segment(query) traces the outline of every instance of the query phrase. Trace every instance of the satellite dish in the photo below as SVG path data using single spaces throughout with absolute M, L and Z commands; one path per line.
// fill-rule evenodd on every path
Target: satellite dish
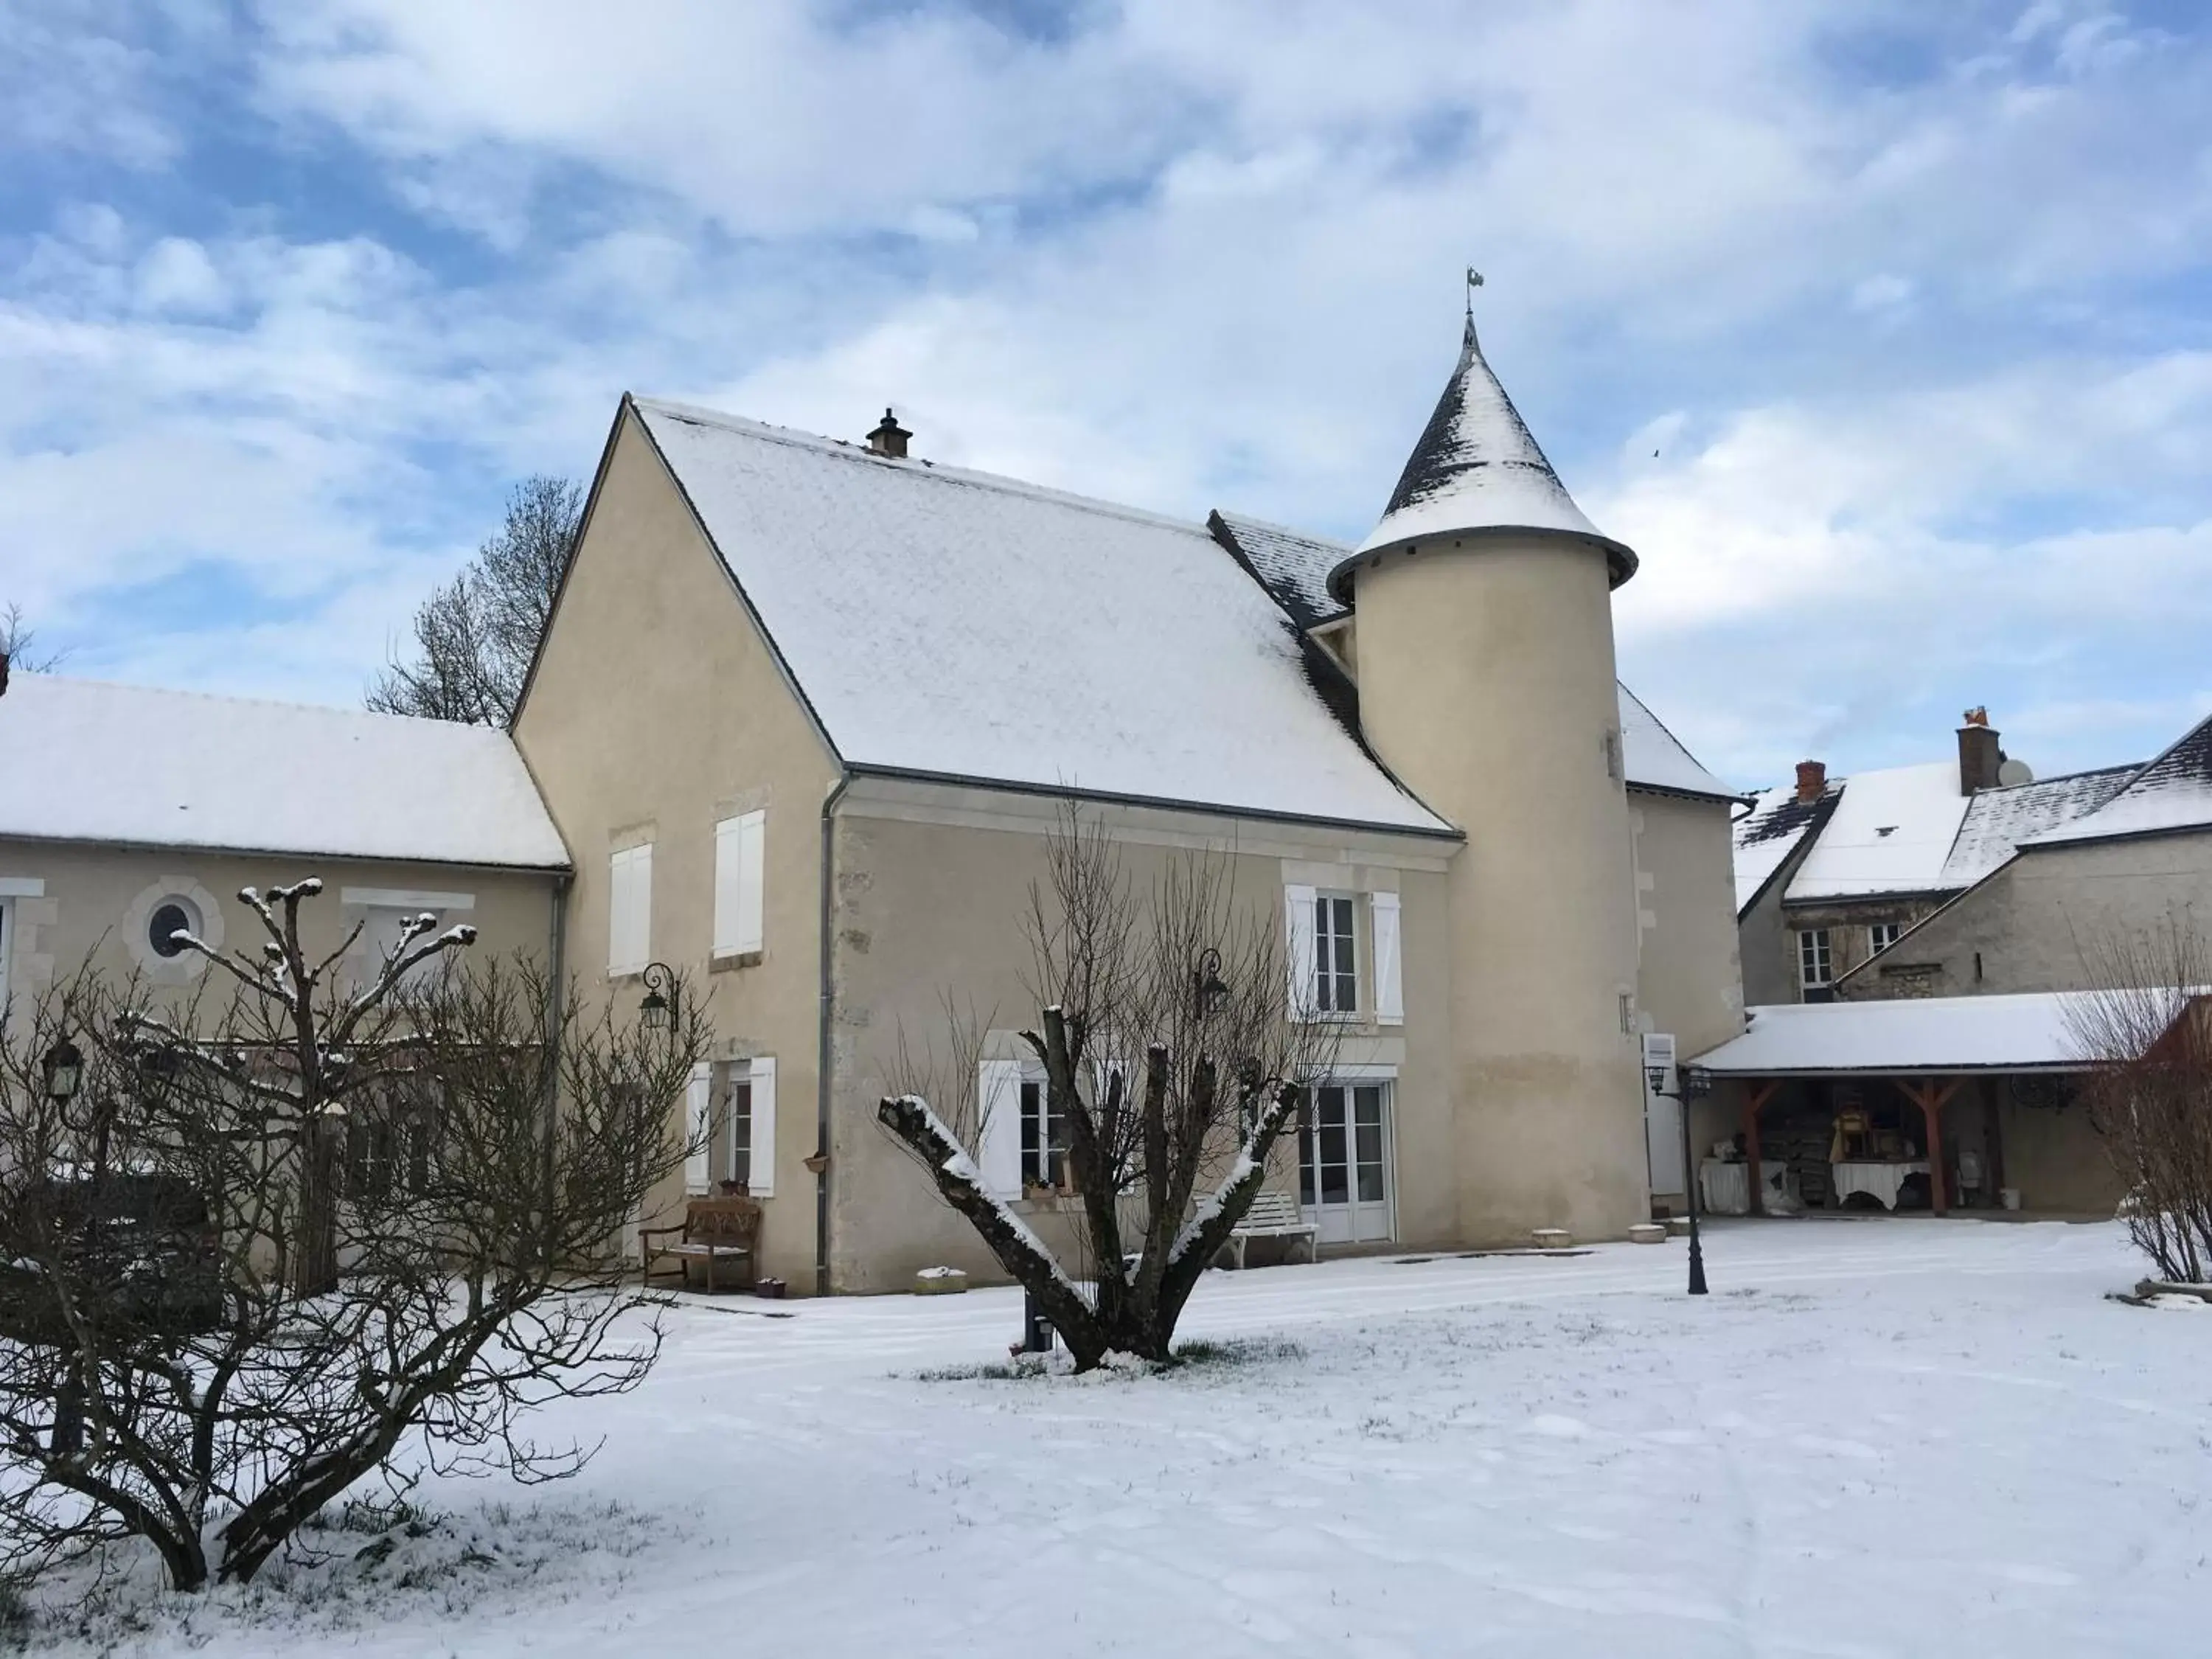
M 1997 772 L 1997 781 L 2001 787 L 2016 787 L 2033 782 L 2034 779 L 2033 770 L 2023 761 L 2008 757 L 2000 763 Z

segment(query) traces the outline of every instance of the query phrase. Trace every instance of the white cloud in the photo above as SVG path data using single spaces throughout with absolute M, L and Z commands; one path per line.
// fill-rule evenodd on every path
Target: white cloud
M 2212 54 L 2072 4 L 1979 21 L 1899 4 L 1397 3 L 1152 0 L 1080 10 L 1063 39 L 1017 39 L 947 3 L 895 9 L 302 0 L 269 6 L 241 61 L 292 164 L 331 149 L 375 167 L 406 228 L 309 234 L 256 201 L 216 225 L 81 205 L 0 269 L 0 486 L 18 504 L 9 579 L 66 615 L 111 588 L 212 556 L 313 613 L 294 630 L 329 649 L 330 695 L 349 696 L 422 583 L 465 548 L 514 475 L 586 470 L 619 390 L 659 391 L 855 438 L 892 402 L 929 455 L 1192 514 L 1216 503 L 1356 537 L 1377 512 L 1456 347 L 1457 272 L 1480 264 L 1485 343 L 1572 488 L 1646 559 L 1621 602 L 1624 661 L 1666 717 L 1715 765 L 1757 779 L 1817 739 L 1921 753 L 1937 711 L 1975 701 L 2056 708 L 2133 678 L 2159 682 L 2109 702 L 2171 708 L 2197 688 L 2173 653 L 2211 509 L 2207 349 L 2154 296 L 2206 267 L 2212 242 Z M 140 646 L 143 662 L 226 677 L 258 623 Z M 480 237 L 483 256 L 442 264 L 434 249 L 452 225 Z

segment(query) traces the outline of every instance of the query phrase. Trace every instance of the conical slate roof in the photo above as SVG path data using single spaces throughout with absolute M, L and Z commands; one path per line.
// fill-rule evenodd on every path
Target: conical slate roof
M 1404 470 L 1381 520 L 1346 563 L 1331 574 L 1331 587 L 1342 597 L 1356 558 L 1415 540 L 1469 532 L 1514 530 L 1561 533 L 1596 541 L 1607 549 L 1615 586 L 1632 574 L 1638 562 L 1632 550 L 1603 536 L 1575 504 L 1482 355 L 1470 313 L 1459 362 Z

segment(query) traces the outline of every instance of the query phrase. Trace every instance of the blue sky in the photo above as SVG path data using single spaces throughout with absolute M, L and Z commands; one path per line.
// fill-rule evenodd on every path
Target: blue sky
M 1987 703 L 2011 750 L 2045 772 L 2147 757 L 2212 704 L 2212 15 L 2197 4 L 1601 0 L 1519 4 L 1151 0 L 1078 4 L 354 0 L 0 8 L 0 585 L 79 674 L 351 702 L 427 588 L 468 556 L 514 479 L 537 470 L 586 477 L 625 388 L 855 438 L 894 403 L 923 454 L 1196 517 L 1214 505 L 1354 538 L 1371 525 L 1456 353 L 1461 268 L 1482 268 L 1481 325 L 1492 361 L 1584 509 L 1644 559 L 1617 605 L 1623 673 L 1710 765 L 1748 785 L 1816 754 L 1840 770 L 1942 755 L 1962 708 Z

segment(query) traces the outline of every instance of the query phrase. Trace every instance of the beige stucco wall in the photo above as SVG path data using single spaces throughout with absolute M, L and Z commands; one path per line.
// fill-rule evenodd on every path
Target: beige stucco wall
M 1031 958 L 1022 924 L 1056 818 L 1053 803 L 1002 793 L 862 781 L 846 799 L 836 820 L 833 1281 L 839 1291 L 902 1290 L 922 1266 L 959 1266 L 982 1281 L 1002 1276 L 965 1221 L 939 1200 L 930 1177 L 875 1121 L 875 1106 L 890 1085 L 902 1033 L 911 1051 L 947 1049 L 947 999 L 994 1035 L 995 1050 L 1013 1057 L 1018 1029 L 1035 1026 L 1038 1012 L 1023 983 Z M 1198 848 L 1230 860 L 1238 899 L 1279 930 L 1285 881 L 1401 893 L 1406 1018 L 1402 1027 L 1355 1021 L 1342 1032 L 1340 1060 L 1395 1066 L 1396 1240 L 1416 1246 L 1451 1243 L 1462 1237 L 1448 1080 L 1449 966 L 1443 864 L 1453 844 L 1134 809 L 1089 808 L 1116 838 L 1132 890 L 1143 894 L 1170 862 Z M 1019 1206 L 1042 1237 L 1057 1246 L 1067 1237 L 1056 1202 L 1025 1200 Z M 1276 1185 L 1294 1186 L 1297 1152 L 1285 1142 L 1271 1170 Z M 1362 947 L 1362 1006 L 1371 1007 L 1371 962 Z M 973 1088 L 973 1079 L 947 1075 L 946 1088 Z
M 1681 1053 L 1695 1054 L 1741 1031 L 1744 1004 L 1735 922 L 1729 804 L 1630 792 L 1639 944 L 1638 1003 L 1650 1030 L 1674 1032 Z
M 551 942 L 551 873 L 283 854 L 254 854 L 0 840 L 0 903 L 9 909 L 6 986 L 11 1006 L 9 1030 L 21 1031 L 39 994 L 86 965 L 114 981 L 137 973 L 162 998 L 189 999 L 204 990 L 211 1010 L 229 1001 L 229 988 L 203 959 L 188 952 L 161 959 L 144 944 L 151 911 L 167 896 L 182 894 L 203 915 L 202 937 L 218 948 L 257 952 L 266 935 L 255 915 L 235 896 L 242 886 L 267 890 L 315 875 L 325 890 L 301 906 L 304 941 L 312 953 L 334 951 L 364 915 L 363 904 L 348 902 L 348 892 L 438 909 L 447 926 L 466 921 L 479 930 L 475 955 L 526 953 L 543 960 Z M 356 944 L 356 962 L 367 970 L 367 949 Z M 31 883 L 43 890 L 33 895 L 19 890 Z
M 650 956 L 684 972 L 714 1025 L 716 1058 L 774 1056 L 778 1065 L 774 1195 L 764 1200 L 762 1270 L 804 1291 L 813 1285 L 816 1182 L 802 1164 L 816 1143 L 819 810 L 838 772 L 718 559 L 634 416 L 620 421 L 571 573 L 515 731 L 517 743 L 577 864 L 568 939 L 568 965 L 591 997 L 634 1006 L 643 992 L 636 975 L 608 975 L 609 855 L 643 840 L 653 843 Z M 765 810 L 763 947 L 758 964 L 711 972 L 714 823 L 754 808 Z M 682 1178 L 673 1176 L 646 1220 L 665 1220 L 682 1200 Z
M 2212 834 L 2198 832 L 2035 849 L 2023 854 L 1899 942 L 1882 962 L 1856 975 L 1842 989 L 1847 998 L 1897 995 L 1896 975 L 1883 975 L 1882 966 L 1911 970 L 1911 983 L 1919 994 L 1949 995 L 2069 989 L 2091 982 L 2091 963 L 2110 940 L 2152 938 L 2174 922 L 2212 942 Z
M 1674 1035 L 1679 1055 L 1691 1057 L 1738 1035 L 1743 1028 L 1743 1006 L 1735 909 L 1729 804 L 1630 791 L 1628 801 L 1632 841 L 1639 947 L 1637 1003 L 1644 1030 Z M 1693 1146 L 1699 1120 L 1692 1114 Z
M 1620 1000 L 1637 993 L 1637 910 L 1624 786 L 1607 766 L 1607 744 L 1619 741 L 1607 558 L 1600 547 L 1565 538 L 1493 535 L 1456 547 L 1443 540 L 1361 565 L 1355 574 L 1362 720 L 1370 744 L 1402 779 L 1468 835 L 1447 885 L 1455 955 L 1451 1010 L 1462 1237 L 1506 1239 L 1539 1225 L 1565 1225 L 1583 1237 L 1616 1237 L 1650 1212 L 1638 1042 Z

